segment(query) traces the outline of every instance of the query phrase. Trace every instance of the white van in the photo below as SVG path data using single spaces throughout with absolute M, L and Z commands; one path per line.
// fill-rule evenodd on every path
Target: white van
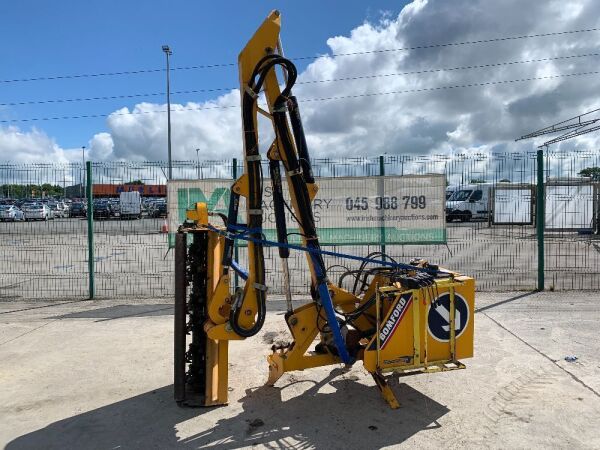
M 459 186 L 446 201 L 446 221 L 450 222 L 454 220 L 459 220 L 465 222 L 475 219 L 488 219 L 491 212 L 489 207 L 492 184 L 472 184 Z
M 141 205 L 141 194 L 137 191 L 133 191 L 129 192 L 120 192 L 120 218 L 133 218 L 140 219 L 142 210 Z
M 456 185 L 450 185 L 446 187 L 445 195 L 445 199 L 448 200 L 454 192 L 460 189 L 460 186 Z

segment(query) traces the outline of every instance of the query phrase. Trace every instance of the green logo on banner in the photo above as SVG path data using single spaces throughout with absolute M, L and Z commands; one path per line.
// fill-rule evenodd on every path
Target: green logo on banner
M 201 202 L 206 203 L 209 211 L 227 214 L 228 212 L 230 196 L 230 188 L 218 187 L 212 191 L 208 199 L 201 188 L 182 188 L 178 189 L 178 215 L 179 223 L 184 223 L 186 216 L 186 210 L 193 208 L 196 203 Z M 223 207 L 217 207 L 222 199 Z

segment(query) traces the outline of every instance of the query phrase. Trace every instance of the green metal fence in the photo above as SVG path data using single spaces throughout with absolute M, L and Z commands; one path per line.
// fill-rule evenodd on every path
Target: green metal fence
M 475 277 L 479 290 L 600 289 L 600 242 L 598 238 L 600 151 L 559 153 L 552 152 L 431 155 L 387 155 L 371 158 L 315 159 L 313 164 L 316 177 L 362 177 L 423 174 L 445 174 L 449 189 L 489 190 L 488 214 L 480 217 L 453 216 L 446 226 L 447 243 L 432 245 L 392 245 L 383 241 L 370 245 L 331 246 L 326 249 L 362 256 L 381 250 L 402 262 L 418 256 Z M 96 217 L 67 217 L 71 212 L 56 212 L 54 219 L 0 222 L 0 298 L 49 299 L 78 298 L 118 298 L 125 299 L 173 296 L 173 255 L 169 248 L 161 204 L 165 194 L 167 167 L 165 162 L 90 162 L 87 169 L 81 164 L 54 164 L 0 165 L 0 201 L 6 203 L 47 200 L 52 205 L 65 198 L 88 205 L 88 213 L 95 203 L 108 203 L 113 211 L 105 218 L 99 210 Z M 242 161 L 177 161 L 173 163 L 173 179 L 233 178 L 243 172 Z M 140 216 L 125 219 L 119 212 L 118 190 L 142 190 Z M 293 253 L 290 262 L 293 292 L 307 293 L 309 280 L 303 253 Z M 272 293 L 282 292 L 277 251 L 266 249 L 267 282 Z M 339 274 L 357 263 L 339 258 L 326 257 L 330 278 L 335 282 Z M 511 220 L 510 207 L 516 208 L 527 217 Z M 246 264 L 245 248 L 238 248 L 240 263 Z

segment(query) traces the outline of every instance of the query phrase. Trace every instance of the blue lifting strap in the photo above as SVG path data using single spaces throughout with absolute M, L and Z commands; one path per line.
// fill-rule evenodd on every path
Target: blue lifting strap
M 343 253 L 320 249 L 305 247 L 294 244 L 286 244 L 264 239 L 258 239 L 245 235 L 251 232 L 255 233 L 260 232 L 259 229 L 250 229 L 243 227 L 236 226 L 231 228 L 245 231 L 241 233 L 230 233 L 216 228 L 208 224 L 209 229 L 218 233 L 230 239 L 240 239 L 245 241 L 263 245 L 270 247 L 282 247 L 305 252 L 322 255 L 331 256 L 363 262 L 377 264 L 380 266 L 384 266 L 419 272 L 423 272 L 435 275 L 441 274 L 439 270 L 399 263 L 391 261 L 368 258 Z
M 320 262 L 317 259 L 317 255 L 326 255 L 361 261 L 368 263 L 374 263 L 391 267 L 437 274 L 437 270 L 418 267 L 410 265 L 355 256 L 342 253 L 329 251 L 287 243 L 286 244 L 264 239 L 258 239 L 247 236 L 247 234 L 261 232 L 259 229 L 249 229 L 243 226 L 235 225 L 230 227 L 241 233 L 229 233 L 209 225 L 208 228 L 231 239 L 239 239 L 268 246 L 277 247 L 285 247 L 296 250 L 307 252 L 310 254 L 317 279 L 321 280 L 318 284 L 317 289 L 320 301 L 326 313 L 328 326 L 332 332 L 334 343 L 338 351 L 338 355 L 345 364 L 350 364 L 354 362 L 354 358 L 350 356 L 345 345 L 344 341 L 327 284 L 325 274 L 321 272 Z M 247 280 L 247 272 L 239 266 L 237 262 L 233 261 L 232 266 L 236 272 L 246 274 L 241 277 Z
M 246 281 L 248 278 L 248 273 L 244 268 L 240 266 L 238 262 L 234 260 L 231 261 L 231 266 L 234 270 L 242 279 Z
M 317 278 L 321 280 L 318 285 L 318 292 L 320 301 L 326 313 L 328 325 L 332 333 L 334 343 L 338 351 L 338 355 L 345 364 L 351 364 L 355 361 L 348 353 L 335 312 L 329 290 L 324 276 L 321 272 L 320 266 L 316 260 L 316 255 L 311 253 L 311 258 L 313 259 L 315 271 Z

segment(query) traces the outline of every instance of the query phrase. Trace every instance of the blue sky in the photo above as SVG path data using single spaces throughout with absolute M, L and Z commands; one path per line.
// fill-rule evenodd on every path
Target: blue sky
M 0 80 L 18 79 L 31 77 L 160 68 L 165 66 L 164 55 L 161 51 L 162 44 L 168 43 L 173 49 L 172 66 L 235 62 L 238 53 L 252 33 L 271 9 L 279 9 L 283 15 L 282 39 L 288 56 L 312 55 L 329 51 L 326 42 L 329 37 L 346 34 L 366 20 L 378 21 L 386 10 L 396 17 L 405 2 L 379 0 L 367 2 L 356 0 L 340 2 L 300 1 L 232 1 L 210 2 L 176 0 L 172 1 L 70 1 L 20 0 L 2 3 L 0 35 L 3 45 L 3 61 L 0 67 Z M 26 82 L 0 83 L 0 103 L 165 92 L 164 72 L 137 75 Z M 0 120 L 110 113 L 124 106 L 132 107 L 143 98 L 133 99 L 43 104 L 0 107 Z M 52 136 L 61 147 L 70 148 L 82 146 L 96 133 L 106 129 L 105 118 L 61 120 L 30 123 L 13 123 L 25 131 L 34 126 Z M 176 71 L 172 73 L 172 90 L 200 89 L 237 86 L 237 74 L 235 66 L 202 70 Z M 174 96 L 173 102 L 202 101 L 215 95 L 198 93 Z M 163 97 L 148 97 L 148 101 L 162 103 Z M 298 62 L 301 71 L 307 62 Z
M 236 56 L 271 9 L 282 11 L 282 39 L 286 55 L 296 62 L 300 74 L 293 93 L 299 98 L 309 149 L 315 157 L 477 153 L 532 150 L 542 142 L 513 142 L 516 137 L 600 106 L 596 93 L 600 87 L 598 68 L 600 37 L 600 3 L 596 0 L 551 0 L 527 2 L 527 14 L 523 14 L 523 0 L 490 0 L 332 1 L 231 1 L 227 2 L 173 1 L 43 1 L 19 0 L 0 4 L 0 36 L 4 44 L 0 80 L 165 68 L 165 57 L 160 47 L 165 43 L 173 47 L 172 67 L 226 63 L 230 66 L 198 70 L 173 70 L 172 91 L 226 88 L 216 92 L 172 96 L 173 152 L 174 160 L 196 160 L 196 148 L 202 149 L 200 157 L 207 160 L 239 157 L 241 150 L 239 107 L 237 85 Z M 98 161 L 165 160 L 166 148 L 165 86 L 164 71 L 134 75 L 4 83 L 0 82 L 0 161 L 28 163 L 47 161 L 80 161 L 82 144 L 89 148 L 89 158 Z M 141 94 L 160 95 L 122 99 L 6 106 L 6 103 Z M 600 133 L 562 142 L 557 149 L 594 149 L 600 147 Z M 4 123 L 8 119 L 110 114 L 110 118 Z M 269 146 L 268 124 L 261 132 L 261 145 Z M 301 60 L 295 57 L 324 54 L 340 55 Z M 134 114 L 117 114 L 123 107 Z M 219 108 L 205 109 L 207 101 Z M 444 43 L 460 45 L 429 46 Z

